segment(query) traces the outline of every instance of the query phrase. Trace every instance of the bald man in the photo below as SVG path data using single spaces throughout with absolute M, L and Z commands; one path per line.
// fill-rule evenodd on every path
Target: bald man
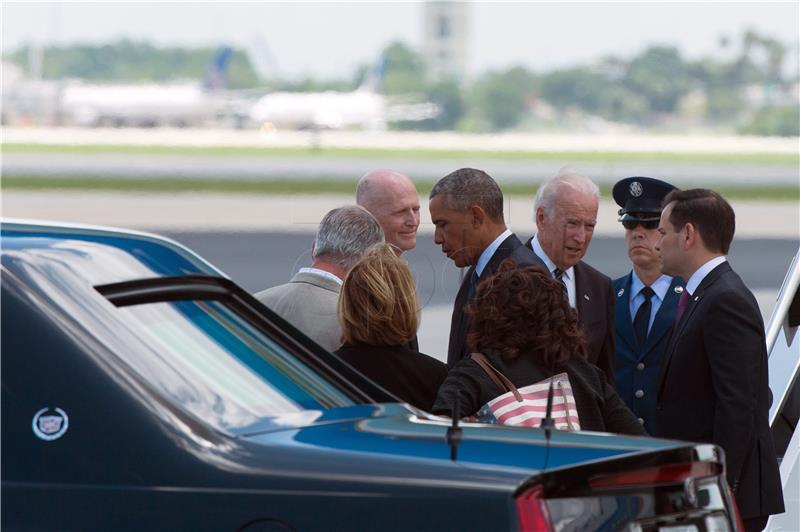
M 356 203 L 371 213 L 379 222 L 384 232 L 386 242 L 394 245 L 398 250 L 398 254 L 413 249 L 416 245 L 416 236 L 420 221 L 420 204 L 418 195 L 414 184 L 406 175 L 390 170 L 380 169 L 369 172 L 358 182 Z

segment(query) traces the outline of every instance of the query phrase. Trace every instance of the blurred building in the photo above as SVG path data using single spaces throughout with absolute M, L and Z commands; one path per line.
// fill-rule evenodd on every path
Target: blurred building
M 427 64 L 429 77 L 434 80 L 454 79 L 461 81 L 466 78 L 468 65 L 469 17 L 469 2 L 434 1 L 426 1 L 423 8 L 423 51 Z

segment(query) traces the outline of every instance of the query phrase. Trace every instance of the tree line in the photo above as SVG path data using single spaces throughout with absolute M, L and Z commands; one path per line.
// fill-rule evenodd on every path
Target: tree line
M 521 66 L 485 73 L 468 82 L 456 79 L 430 80 L 423 55 L 400 41 L 390 44 L 383 51 L 383 91 L 389 98 L 436 103 L 441 110 L 437 117 L 426 120 L 391 124 L 398 129 L 493 131 L 575 128 L 595 121 L 624 124 L 645 128 L 678 129 L 697 127 L 737 131 L 744 134 L 796 136 L 800 133 L 800 109 L 792 90 L 798 82 L 798 71 L 786 72 L 787 46 L 775 39 L 747 30 L 737 40 L 723 39 L 719 42 L 726 58 L 710 57 L 688 61 L 674 45 L 651 46 L 628 58 L 606 57 L 594 63 L 538 73 Z M 80 78 L 95 81 L 162 81 L 203 78 L 217 50 L 213 48 L 166 48 L 125 40 L 109 44 L 50 47 L 43 50 L 42 75 L 48 79 Z M 245 51 L 233 49 L 227 77 L 228 88 L 301 91 L 352 90 L 364 80 L 371 67 L 363 64 L 351 77 L 335 80 L 280 81 L 260 79 Z M 11 54 L 12 61 L 25 65 L 31 52 L 24 47 Z

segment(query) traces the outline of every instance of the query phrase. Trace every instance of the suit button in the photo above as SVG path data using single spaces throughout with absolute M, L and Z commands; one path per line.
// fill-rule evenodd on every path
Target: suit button
M 641 398 L 645 395 L 644 394 L 643 390 L 639 389 L 641 390 L 636 390 L 634 395 L 635 395 L 636 398 Z
M 644 370 L 645 366 L 645 364 L 641 362 L 637 364 L 636 369 L 640 371 Z
M 642 426 L 644 423 L 644 419 L 640 417 L 636 419 L 638 420 L 638 421 Z

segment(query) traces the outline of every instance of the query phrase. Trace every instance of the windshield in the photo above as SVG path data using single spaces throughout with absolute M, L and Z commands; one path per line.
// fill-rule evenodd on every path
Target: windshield
M 145 370 L 148 379 L 195 415 L 219 428 L 236 432 L 245 432 L 264 418 L 307 410 L 319 410 L 353 404 L 342 392 L 324 380 L 285 349 L 250 323 L 225 302 L 212 300 L 145 303 L 117 308 L 136 337 L 149 347 L 148 352 L 158 357 L 154 364 L 133 364 Z

